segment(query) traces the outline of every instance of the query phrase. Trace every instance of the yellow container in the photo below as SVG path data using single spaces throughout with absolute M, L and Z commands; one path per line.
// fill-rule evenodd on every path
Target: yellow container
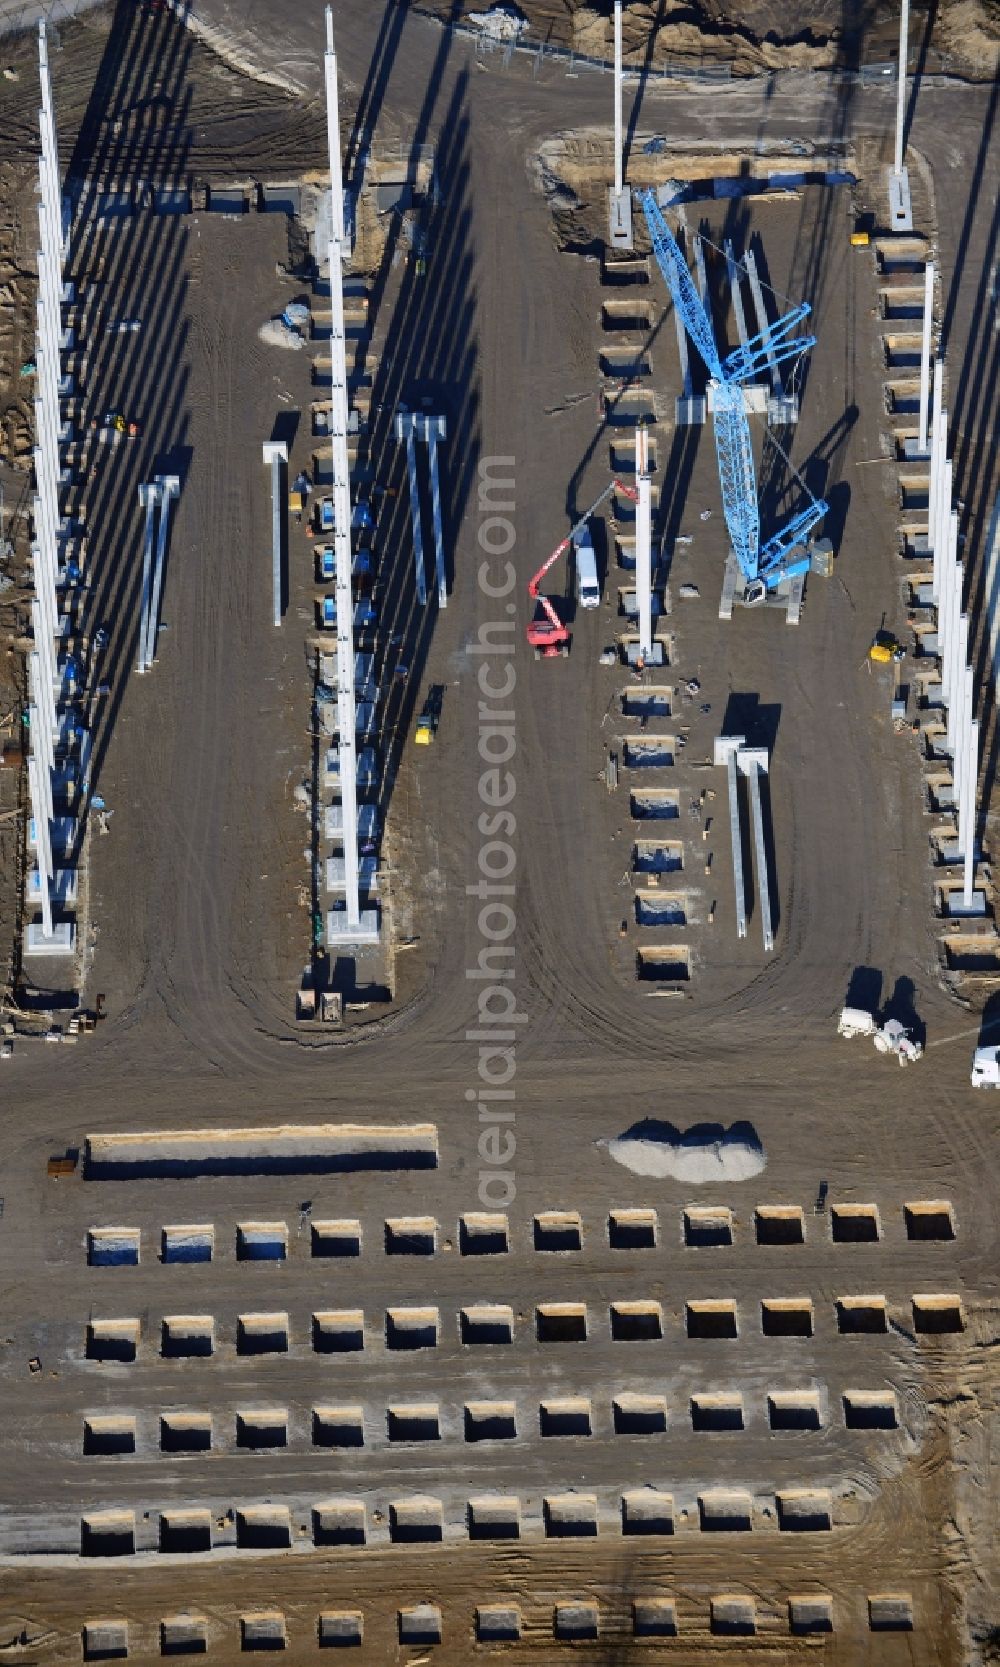
M 868 247 L 870 243 L 870 234 L 866 231 L 856 231 L 851 234 L 850 241 L 852 247 Z

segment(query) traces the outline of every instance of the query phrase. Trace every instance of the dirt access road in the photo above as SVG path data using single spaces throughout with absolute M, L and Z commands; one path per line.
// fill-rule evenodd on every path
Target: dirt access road
M 211 275 L 190 244 L 174 252 L 184 339 L 177 409 L 193 452 L 168 581 L 170 637 L 148 691 L 124 685 L 106 769 L 121 783 L 142 781 L 143 803 L 118 802 L 111 836 L 94 844 L 101 902 L 93 987 L 111 991 L 109 1021 L 85 1047 L 24 1053 L 14 1062 L 17 1115 L 4 1121 L 5 1390 L 20 1437 L 7 1463 L 3 1525 L 32 1566 L 14 1559 L 0 1573 L 12 1660 L 79 1659 L 79 1625 L 119 1614 L 135 1628 L 131 1656 L 159 1648 L 156 1623 L 188 1605 L 211 1614 L 213 1659 L 239 1649 L 235 1615 L 272 1604 L 287 1615 L 290 1640 L 314 1648 L 317 1611 L 362 1606 L 380 1660 L 398 1637 L 396 1608 L 420 1597 L 441 1603 L 446 1643 L 435 1659 L 467 1655 L 475 1602 L 511 1600 L 526 1614 L 523 1646 L 544 1660 L 552 1643 L 552 1604 L 591 1597 L 606 1610 L 605 1639 L 622 1658 L 661 1647 L 632 1637 L 634 1595 L 676 1592 L 689 1656 L 714 1659 L 720 1640 L 708 1630 L 708 1596 L 755 1592 L 761 1602 L 760 1646 L 778 1661 L 810 1647 L 788 1632 L 787 1597 L 802 1589 L 834 1594 L 833 1660 L 965 1660 L 964 1628 L 989 1626 L 996 1587 L 992 1528 L 974 1480 L 989 1452 L 997 1222 L 988 1180 L 995 1162 L 995 1113 L 965 1086 L 975 1024 L 937 987 L 914 765 L 875 729 L 876 690 L 861 668 L 879 574 L 866 572 L 862 538 L 850 557 L 865 607 L 831 612 L 821 590 L 791 643 L 780 620 L 732 626 L 732 650 L 720 631 L 707 679 L 741 688 L 753 669 L 746 650 L 774 625 L 782 652 L 766 666 L 801 773 L 786 770 L 787 832 L 777 869 L 795 879 L 774 961 L 747 977 L 705 958 L 690 1000 L 644 998 L 612 965 L 603 890 L 609 870 L 591 795 L 599 750 L 591 722 L 578 722 L 599 676 L 582 624 L 580 654 L 537 666 L 520 646 L 525 578 L 565 524 L 563 493 L 592 440 L 598 291 L 590 264 L 559 254 L 525 155 L 550 132 L 592 120 L 593 91 L 478 70 L 444 32 L 390 10 L 374 42 L 368 7 L 341 14 L 345 76 L 359 91 L 366 121 L 437 145 L 449 218 L 424 290 L 383 323 L 395 376 L 445 395 L 463 420 L 451 431 L 456 587 L 417 674 L 450 686 L 438 750 L 402 766 L 396 803 L 414 826 L 416 872 L 423 874 L 411 999 L 392 1019 L 341 1044 L 303 1047 L 287 1022 L 289 987 L 267 965 L 289 900 L 277 895 L 272 916 L 249 887 L 274 806 L 258 802 L 278 760 L 245 761 L 255 745 L 253 687 L 271 669 L 254 526 L 266 525 L 266 477 L 258 459 L 264 405 L 251 328 L 229 295 L 201 305 Z M 501 1275 L 445 1260 L 458 1215 L 479 1208 L 477 661 L 469 655 L 480 625 L 508 617 L 476 584 L 477 477 L 484 458 L 514 457 L 516 930 L 513 1255 Z M 302 1445 L 309 1403 L 347 1387 L 315 1374 L 308 1316 L 318 1308 L 364 1302 L 378 1348 L 383 1310 L 394 1302 L 439 1301 L 449 1344 L 416 1374 L 351 1379 L 376 1428 L 386 1401 L 419 1385 L 448 1406 L 560 1390 L 592 1395 L 601 1439 L 581 1457 L 550 1459 L 551 1442 L 531 1437 L 496 1471 L 531 1525 L 517 1545 L 465 1544 L 460 1497 L 490 1483 L 488 1465 L 378 1455 L 369 1470 L 317 1463 Z M 441 1164 L 433 1174 L 69 1183 L 44 1178 L 48 1154 L 94 1131 L 321 1120 L 434 1123 Z M 383 1515 L 400 1487 L 447 1500 L 445 1546 L 42 1565 L 95 1505 L 156 1512 L 173 1502 L 306 1501 L 348 1490 Z M 941 190 L 943 248 L 959 273 L 953 351 L 978 345 L 970 322 L 984 235 L 966 179 L 989 125 L 986 95 L 930 91 L 915 136 L 966 199 Z M 602 1143 L 642 1117 L 753 1124 L 767 1167 L 754 1182 L 706 1188 L 640 1177 L 614 1164 Z M 671 1344 L 659 1374 L 672 1409 L 670 1452 L 627 1450 L 608 1438 L 612 1393 L 630 1384 L 608 1335 L 607 1303 L 656 1297 Z M 153 1457 L 147 1432 L 168 1405 L 215 1408 L 221 1425 L 248 1399 L 290 1406 L 294 1431 L 286 1459 Z M 853 970 L 876 969 L 890 987 L 909 976 L 932 1045 L 917 1077 L 836 1042 L 832 1025 Z M 613 1494 L 651 1481 L 676 1495 L 678 1509 L 715 1483 L 751 1490 L 754 1533 L 704 1536 L 691 1521 L 673 1547 L 620 1538 Z M 295 1255 L 267 1280 L 232 1257 L 236 1221 L 360 1218 L 367 1248 L 346 1281 Z M 705 136 L 717 143 L 878 124 L 885 107 L 810 109 L 799 89 L 737 89 L 714 106 Z M 155 1358 L 161 1318 L 194 1303 L 219 1316 L 220 1353 L 197 1386 Z M 461 1301 L 507 1301 L 519 1317 L 514 1367 L 493 1368 L 454 1344 Z M 831 1413 L 815 1458 L 763 1427 L 769 1388 L 821 1384 Z M 897 1433 L 862 1450 L 838 1437 L 845 1388 L 888 1382 L 903 1408 Z M 433 1213 L 439 1223 L 439 1264 L 398 1277 L 382 1262 L 381 1223 L 390 1214 Z M 573 1369 L 528 1337 L 538 1300 L 587 1300 L 595 1333 Z M 839 1504 L 834 1529 L 786 1536 L 763 1513 L 774 1488 L 799 1482 L 833 1489 Z M 539 1497 L 558 1485 L 600 1495 L 597 1543 L 541 1541 Z M 287 1359 L 248 1372 L 230 1341 L 237 1311 L 287 1310 L 294 1342 Z M 620 1272 L 606 1241 L 612 1208 L 653 1208 L 661 1225 L 651 1270 Z M 90 1316 L 138 1314 L 143 1351 L 133 1368 L 84 1363 L 82 1333 Z M 179 1288 L 155 1237 L 164 1223 L 214 1222 L 218 1259 Z M 144 1421 L 137 1460 L 81 1457 L 86 1410 L 124 1411 Z M 688 1435 L 692 1392 L 717 1387 L 745 1394 L 752 1437 Z M 788 1249 L 754 1251 L 753 1209 L 762 1202 L 801 1207 L 808 1223 L 804 1260 Z M 680 1344 L 685 1302 L 717 1297 L 740 1305 L 737 1343 Z M 833 1243 L 816 1189 L 827 1181 L 831 1200 L 875 1204 L 883 1236 L 869 1246 Z M 134 1224 L 146 1246 L 139 1269 L 85 1267 L 88 1227 Z M 850 1292 L 884 1293 L 892 1323 L 883 1341 L 842 1338 L 834 1300 Z M 694 1202 L 734 1211 L 735 1247 L 705 1252 L 684 1244 L 680 1211 Z M 583 1252 L 549 1261 L 531 1246 L 537 1209 L 579 1210 Z M 946 1337 L 916 1332 L 910 1301 L 916 1291 L 958 1292 L 967 1329 Z M 954 1208 L 955 1241 L 919 1245 L 905 1235 L 902 1204 L 946 1198 Z M 811 1298 L 812 1338 L 764 1342 L 760 1301 Z M 873 1593 L 913 1595 L 914 1628 L 903 1635 L 870 1634 Z M 266 256 L 232 253 L 234 286 L 254 282 L 244 309 L 255 321 Z M 288 62 L 305 62 L 301 19 L 281 19 Z M 677 99 L 649 108 L 650 126 L 674 119 Z M 867 555 L 894 582 L 886 547 Z

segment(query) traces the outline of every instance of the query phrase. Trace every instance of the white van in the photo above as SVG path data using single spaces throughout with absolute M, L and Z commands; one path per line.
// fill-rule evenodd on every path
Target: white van
M 601 595 L 597 571 L 596 558 L 588 525 L 578 536 L 575 542 L 575 550 L 578 594 L 580 606 L 584 608 L 596 608 L 600 603 Z

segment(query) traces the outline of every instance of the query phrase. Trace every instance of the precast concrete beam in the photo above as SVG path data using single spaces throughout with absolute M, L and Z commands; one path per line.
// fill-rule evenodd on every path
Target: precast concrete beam
M 272 537 L 272 573 L 273 623 L 276 628 L 280 627 L 282 620 L 282 558 L 284 543 L 285 507 L 283 487 L 288 455 L 287 445 L 283 442 L 269 441 L 262 444 L 263 461 L 271 465 Z
M 149 603 L 146 620 L 145 662 L 148 670 L 154 661 L 159 624 L 159 614 L 166 549 L 169 526 L 171 501 L 179 494 L 180 480 L 175 476 L 157 476 L 154 481 L 159 490 L 159 511 L 155 557 Z
M 745 740 L 745 736 L 721 736 L 716 738 L 714 745 L 714 762 L 716 766 L 726 765 L 727 773 L 731 843 L 734 879 L 737 931 L 739 939 L 747 936 L 746 898 L 743 849 L 739 801 L 739 782 L 737 766 L 737 755 Z
M 417 600 L 421 606 L 425 606 L 427 601 L 426 578 L 423 545 L 421 512 L 415 441 L 415 419 L 411 413 L 400 411 L 396 414 L 395 427 L 396 438 L 405 441 L 408 475 L 410 515 L 414 549 L 415 581 Z
M 774 932 L 760 786 L 760 776 L 768 773 L 769 762 L 766 748 L 743 748 L 736 754 L 736 762 L 742 774 L 747 778 L 754 836 L 758 892 L 760 904 L 764 953 L 772 953 L 774 946 Z

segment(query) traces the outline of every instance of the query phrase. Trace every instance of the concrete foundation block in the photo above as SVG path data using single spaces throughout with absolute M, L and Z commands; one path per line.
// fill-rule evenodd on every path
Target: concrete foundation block
M 25 954 L 33 956 L 67 957 L 74 954 L 76 946 L 76 930 L 75 923 L 71 921 L 54 923 L 52 935 L 46 937 L 42 922 L 31 922 L 27 928 L 25 947 Z

